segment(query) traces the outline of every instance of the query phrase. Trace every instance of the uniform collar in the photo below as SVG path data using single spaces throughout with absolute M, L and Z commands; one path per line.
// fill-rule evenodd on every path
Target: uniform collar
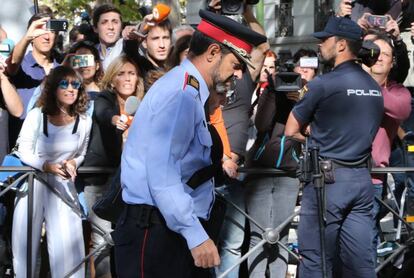
M 187 59 L 185 59 L 181 64 L 181 65 L 185 70 L 187 72 L 198 80 L 200 85 L 200 89 L 199 90 L 202 103 L 204 104 L 209 96 L 209 91 L 207 85 L 205 81 L 202 77 L 200 73 L 196 67 Z
M 343 67 L 347 65 L 355 64 L 357 63 L 355 59 L 350 59 L 352 60 L 348 60 L 341 63 L 334 67 L 333 70 L 336 70 Z

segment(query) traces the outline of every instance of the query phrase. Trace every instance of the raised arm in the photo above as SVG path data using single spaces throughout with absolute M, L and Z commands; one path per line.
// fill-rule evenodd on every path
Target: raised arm
M 32 22 L 23 38 L 17 43 L 13 50 L 11 55 L 7 61 L 8 66 L 7 67 L 7 73 L 10 75 L 15 75 L 20 67 L 22 61 L 25 55 L 27 48 L 33 39 L 49 32 L 44 27 L 46 23 L 50 18 L 48 16 L 43 18 L 39 19 Z
M 15 88 L 10 82 L 7 76 L 4 74 L 5 68 L 0 63 L 0 86 L 4 101 L 7 109 L 10 114 L 16 117 L 20 117 L 23 113 L 24 107 L 19 95 L 18 94 Z
M 256 47 L 252 50 L 251 57 L 251 61 L 255 69 L 249 68 L 250 74 L 254 82 L 260 73 L 265 57 L 265 53 L 270 47 L 269 43 L 265 42 Z M 265 31 L 256 18 L 253 13 L 251 5 L 246 5 L 245 10 L 243 14 L 245 20 L 249 26 L 252 30 L 266 36 Z

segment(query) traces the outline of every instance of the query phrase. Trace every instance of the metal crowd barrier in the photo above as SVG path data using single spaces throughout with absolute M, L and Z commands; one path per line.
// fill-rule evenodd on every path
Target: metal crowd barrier
M 27 236 L 27 264 L 26 273 L 28 278 L 31 278 L 32 270 L 32 229 L 33 207 L 33 184 L 35 179 L 36 179 L 46 186 L 66 204 L 73 209 L 75 213 L 89 221 L 105 239 L 105 243 L 100 245 L 96 250 L 82 259 L 80 263 L 73 268 L 65 277 L 69 277 L 75 273 L 82 265 L 85 261 L 103 248 L 107 246 L 108 244 L 113 245 L 112 239 L 109 234 L 105 233 L 104 229 L 89 219 L 84 213 L 80 207 L 79 203 L 74 203 L 70 200 L 66 199 L 56 188 L 50 185 L 38 175 L 37 176 L 38 171 L 30 167 L 4 167 L 0 167 L 0 172 L 22 172 L 24 174 L 8 185 L 0 192 L 0 197 L 27 179 L 28 185 L 27 189 L 28 203 Z M 78 174 L 94 173 L 96 174 L 113 173 L 115 169 L 104 167 L 82 167 L 78 169 Z
M 33 185 L 34 179 L 37 179 L 59 197 L 77 213 L 86 218 L 101 234 L 105 238 L 105 242 L 98 246 L 94 251 L 83 258 L 80 263 L 73 268 L 65 277 L 69 277 L 75 273 L 89 258 L 108 245 L 114 245 L 109 233 L 108 235 L 101 227 L 86 217 L 78 205 L 71 202 L 60 195 L 55 188 L 47 183 L 38 175 L 36 170 L 30 167 L 5 167 L 1 166 L 0 172 L 21 172 L 24 174 L 0 191 L 0 197 L 21 182 L 27 179 L 28 183 L 27 193 L 28 197 L 27 242 L 28 242 L 27 253 L 27 277 L 30 278 L 32 271 L 32 246 L 28 243 L 32 242 L 32 228 L 33 206 Z M 217 278 L 222 278 L 226 276 L 237 266 L 243 262 L 256 250 L 260 248 L 266 243 L 273 244 L 277 244 L 297 260 L 299 260 L 298 256 L 279 241 L 279 235 L 283 228 L 289 224 L 295 216 L 299 215 L 299 210 L 297 210 L 276 228 L 269 228 L 263 227 L 243 210 L 227 199 L 226 202 L 242 214 L 253 224 L 263 231 L 262 239 L 254 248 L 250 250 L 233 265 L 221 275 Z M 250 175 L 267 175 L 278 176 L 288 174 L 286 171 L 269 168 L 239 168 L 238 172 Z M 81 167 L 77 170 L 79 174 L 102 174 L 113 173 L 116 169 L 105 167 Z M 414 167 L 386 167 L 384 168 L 375 168 L 371 169 L 371 173 L 403 173 L 414 172 Z M 408 248 L 408 244 L 401 244 L 393 253 L 376 268 L 377 273 L 389 263 Z M 414 229 L 396 212 L 387 204 L 381 200 L 377 199 L 383 205 L 404 224 L 411 232 Z M 221 193 L 216 191 L 216 193 L 224 197 Z

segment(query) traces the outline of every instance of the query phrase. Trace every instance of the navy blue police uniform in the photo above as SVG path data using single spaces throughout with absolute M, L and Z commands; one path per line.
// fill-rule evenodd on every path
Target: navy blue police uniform
M 200 277 L 210 277 L 210 270 L 196 268 L 190 251 L 210 239 L 214 239 L 213 231 L 209 228 L 215 224 L 211 220 L 213 212 L 215 174 L 221 170 L 221 154 L 216 155 L 214 142 L 217 137 L 212 129 L 208 127 L 208 114 L 205 109 L 209 95 L 209 88 L 198 67 L 189 58 L 157 80 L 150 89 L 141 103 L 130 129 L 121 160 L 121 173 L 122 197 L 126 206 L 112 235 L 115 245 L 115 258 L 118 277 L 185 278 Z M 227 48 L 244 62 L 249 63 L 249 54 L 253 46 L 267 41 L 265 37 L 226 17 L 205 11 L 200 11 L 201 20 L 196 32 L 200 32 L 222 46 Z
M 378 130 L 383 114 L 383 100 L 380 87 L 354 60 L 349 60 L 338 65 L 330 72 L 314 79 L 307 84 L 308 91 L 302 100 L 291 111 L 301 126 L 309 124 L 311 129 L 310 144 L 320 147 L 320 156 L 324 159 L 333 161 L 334 169 L 334 180 L 325 186 L 326 210 L 326 226 L 325 231 L 326 257 L 328 277 L 332 277 L 334 273 L 342 273 L 342 277 L 376 277 L 375 270 L 375 265 L 372 257 L 373 221 L 371 210 L 373 203 L 374 193 L 367 162 L 371 149 L 372 142 Z M 298 233 L 299 249 L 301 257 L 299 272 L 300 277 L 322 277 L 320 245 L 316 193 L 314 183 L 310 182 L 305 185 L 302 199 L 300 220 Z M 338 35 L 339 30 L 352 30 L 353 25 L 342 18 L 331 18 L 324 31 L 334 30 L 328 35 Z M 316 33 L 315 37 L 327 37 L 322 35 Z

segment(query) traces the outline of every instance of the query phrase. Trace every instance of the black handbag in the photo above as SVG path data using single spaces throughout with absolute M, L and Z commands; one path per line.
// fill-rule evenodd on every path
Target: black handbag
M 92 208 L 96 215 L 101 218 L 110 222 L 116 224 L 116 223 L 124 208 L 125 203 L 122 199 L 122 189 L 120 180 L 121 170 L 119 166 L 111 182 L 110 187 L 104 196 L 94 204 Z

